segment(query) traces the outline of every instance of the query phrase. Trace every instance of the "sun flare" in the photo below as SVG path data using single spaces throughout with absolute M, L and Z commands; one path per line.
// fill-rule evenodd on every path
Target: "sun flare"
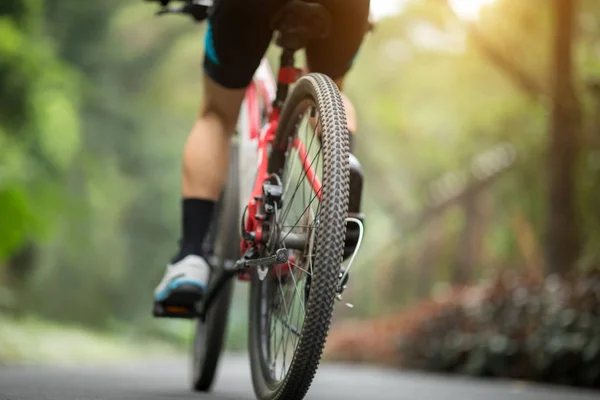
M 469 20 L 476 20 L 479 16 L 481 9 L 486 6 L 494 2 L 496 0 L 449 0 L 449 4 L 456 14 L 461 18 Z

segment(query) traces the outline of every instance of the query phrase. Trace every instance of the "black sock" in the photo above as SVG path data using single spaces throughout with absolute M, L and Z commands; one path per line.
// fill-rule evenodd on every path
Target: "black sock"
M 178 254 L 172 261 L 174 263 L 180 261 L 187 256 L 192 255 L 202 256 L 202 244 L 209 227 L 215 206 L 215 202 L 210 200 L 191 198 L 184 198 L 182 202 L 182 237 L 180 241 L 180 248 Z

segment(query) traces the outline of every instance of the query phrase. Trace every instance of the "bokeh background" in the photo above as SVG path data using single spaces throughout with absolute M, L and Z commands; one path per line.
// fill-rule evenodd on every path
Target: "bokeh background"
M 376 29 L 367 38 L 345 88 L 360 114 L 357 153 L 366 171 L 365 211 L 368 216 L 366 242 L 354 265 L 350 285 L 338 307 L 326 351 L 327 359 L 484 376 L 498 376 L 600 388 L 600 8 L 598 0 L 371 0 Z M 204 27 L 180 17 L 154 18 L 155 7 L 142 1 L 2 0 L 0 7 L 0 362 L 63 362 L 114 359 L 186 352 L 192 332 L 191 323 L 151 319 L 152 292 L 179 238 L 180 153 L 201 99 L 201 68 Z M 247 287 L 240 282 L 236 290 L 227 339 L 227 350 L 243 352 L 246 345 Z M 268 56 L 275 67 L 279 50 L 271 49 Z

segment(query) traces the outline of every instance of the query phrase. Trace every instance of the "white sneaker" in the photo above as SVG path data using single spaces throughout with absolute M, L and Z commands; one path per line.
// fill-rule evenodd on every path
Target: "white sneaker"
M 155 302 L 174 306 L 193 307 L 195 303 L 202 299 L 206 291 L 210 276 L 211 270 L 208 264 L 202 257 L 191 255 L 174 264 L 168 265 L 165 275 L 155 290 L 154 295 Z

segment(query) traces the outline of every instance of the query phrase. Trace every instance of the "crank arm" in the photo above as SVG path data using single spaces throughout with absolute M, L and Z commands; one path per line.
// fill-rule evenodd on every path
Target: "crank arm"
M 285 263 L 289 260 L 286 248 L 277 250 L 275 255 L 267 257 L 255 259 L 249 259 L 247 260 L 243 259 L 239 261 L 236 265 L 240 267 L 245 268 L 257 266 L 267 266 Z
M 212 303 L 227 281 L 236 275 L 245 272 L 248 268 L 256 266 L 264 266 L 286 263 L 288 260 L 287 250 L 283 249 L 278 249 L 275 255 L 268 257 L 253 259 L 246 259 L 245 257 L 233 264 L 226 265 L 214 282 L 214 284 L 209 287 L 204 300 L 197 304 L 196 308 L 198 316 L 202 321 L 205 321 L 206 315 Z
M 200 318 L 202 322 L 205 322 L 206 316 L 209 309 L 212 303 L 228 280 L 234 277 L 236 273 L 235 265 L 231 262 L 228 263 L 226 262 L 223 269 L 220 272 L 220 273 L 209 287 L 205 295 L 204 299 L 200 302 L 196 304 L 196 310 L 198 318 Z

